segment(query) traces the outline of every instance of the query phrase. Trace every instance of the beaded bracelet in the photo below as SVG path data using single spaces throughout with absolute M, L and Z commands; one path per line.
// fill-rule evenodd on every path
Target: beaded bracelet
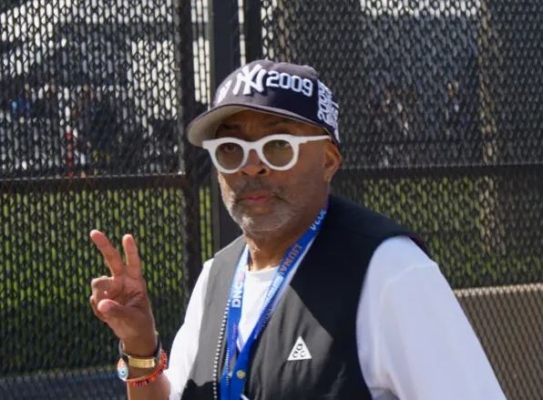
M 130 387 L 138 387 L 145 386 L 157 380 L 163 373 L 166 367 L 167 363 L 167 355 L 165 351 L 161 350 L 160 362 L 154 370 L 149 374 L 141 377 L 133 378 L 128 378 L 128 367 L 123 359 L 118 360 L 117 369 L 119 377 Z

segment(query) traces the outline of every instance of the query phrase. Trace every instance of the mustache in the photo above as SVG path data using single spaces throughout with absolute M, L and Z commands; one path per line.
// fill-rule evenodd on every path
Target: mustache
M 256 179 L 252 180 L 248 180 L 244 182 L 241 182 L 234 187 L 231 188 L 236 199 L 248 193 L 261 190 L 268 191 L 274 196 L 280 197 L 280 190 L 277 188 L 265 182 L 261 179 Z

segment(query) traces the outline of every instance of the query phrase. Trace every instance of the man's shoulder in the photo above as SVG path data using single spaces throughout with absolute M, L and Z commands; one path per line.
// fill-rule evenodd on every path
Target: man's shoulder
M 374 210 L 370 209 L 365 206 L 338 196 L 331 196 L 330 201 L 329 214 L 330 218 L 329 222 L 336 228 L 341 228 L 345 230 L 371 235 L 375 235 L 386 230 L 403 231 L 408 232 L 407 228 L 391 218 Z
M 410 237 L 406 236 L 395 236 L 383 241 L 376 249 L 371 260 L 373 264 L 395 266 L 400 272 L 406 268 L 434 266 L 437 265 L 433 259 Z
M 370 209 L 365 206 L 338 196 L 330 196 L 330 209 L 328 225 L 328 229 L 344 234 L 345 238 L 351 238 L 356 241 L 363 240 L 367 240 L 372 241 L 378 244 L 383 242 L 390 238 L 402 236 L 412 239 L 413 243 L 426 252 L 427 250 L 423 241 L 417 234 L 407 227 L 395 220 L 381 213 Z

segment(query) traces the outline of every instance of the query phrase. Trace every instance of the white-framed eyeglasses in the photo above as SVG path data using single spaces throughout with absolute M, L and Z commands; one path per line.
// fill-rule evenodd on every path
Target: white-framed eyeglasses
M 271 169 L 278 171 L 284 171 L 293 167 L 298 160 L 300 145 L 311 141 L 330 140 L 330 136 L 326 135 L 312 136 L 299 136 L 288 134 L 273 134 L 254 141 L 247 141 L 236 138 L 229 137 L 207 140 L 203 140 L 203 148 L 209 151 L 212 161 L 219 172 L 229 174 L 237 172 L 244 167 L 247 161 L 251 150 L 255 150 L 261 161 Z

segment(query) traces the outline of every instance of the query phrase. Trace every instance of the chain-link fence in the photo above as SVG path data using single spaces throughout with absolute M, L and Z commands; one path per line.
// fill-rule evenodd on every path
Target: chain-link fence
M 204 258 L 211 256 L 210 184 L 209 164 L 201 152 L 187 146 L 179 134 L 193 117 L 207 107 L 209 92 L 206 3 L 202 1 L 142 0 L 29 0 L 0 4 L 0 237 L 0 399 L 109 399 L 126 397 L 124 385 L 115 377 L 116 343 L 111 331 L 95 318 L 89 308 L 90 279 L 108 273 L 88 237 L 91 228 L 102 229 L 118 246 L 123 233 L 132 232 L 138 241 L 159 330 L 168 349 L 181 322 L 187 300 Z
M 312 64 L 339 97 L 344 165 L 334 183 L 334 190 L 395 218 L 421 234 L 455 289 L 487 351 L 509 400 L 537 399 L 543 391 L 543 343 L 539 334 L 543 328 L 543 127 L 543 5 L 536 1 L 472 0 L 414 1 L 370 0 L 274 0 L 214 1 L 194 0 L 118 0 L 32 0 L 0 4 L 0 234 L 0 395 L 1 399 L 124 398 L 124 386 L 114 379 L 115 341 L 108 329 L 94 318 L 87 303 L 90 279 L 105 272 L 87 233 L 93 227 L 103 229 L 118 243 L 123 232 L 133 232 L 140 245 L 159 327 L 167 348 L 180 324 L 186 300 L 203 259 L 211 256 L 213 239 L 210 207 L 218 202 L 205 154 L 187 145 L 178 132 L 209 103 L 210 89 L 239 62 L 261 57 Z
M 339 94 L 344 167 L 335 183 L 336 191 L 402 221 L 422 235 L 448 278 L 455 288 L 485 347 L 509 399 L 541 398 L 543 377 L 543 344 L 541 340 L 543 288 L 532 283 L 543 282 L 543 154 L 543 4 L 539 2 L 514 2 L 499 0 L 403 1 L 377 0 L 344 0 L 331 2 L 316 0 L 262 0 L 261 55 L 256 49 L 254 55 L 311 64 L 321 71 L 323 80 Z

